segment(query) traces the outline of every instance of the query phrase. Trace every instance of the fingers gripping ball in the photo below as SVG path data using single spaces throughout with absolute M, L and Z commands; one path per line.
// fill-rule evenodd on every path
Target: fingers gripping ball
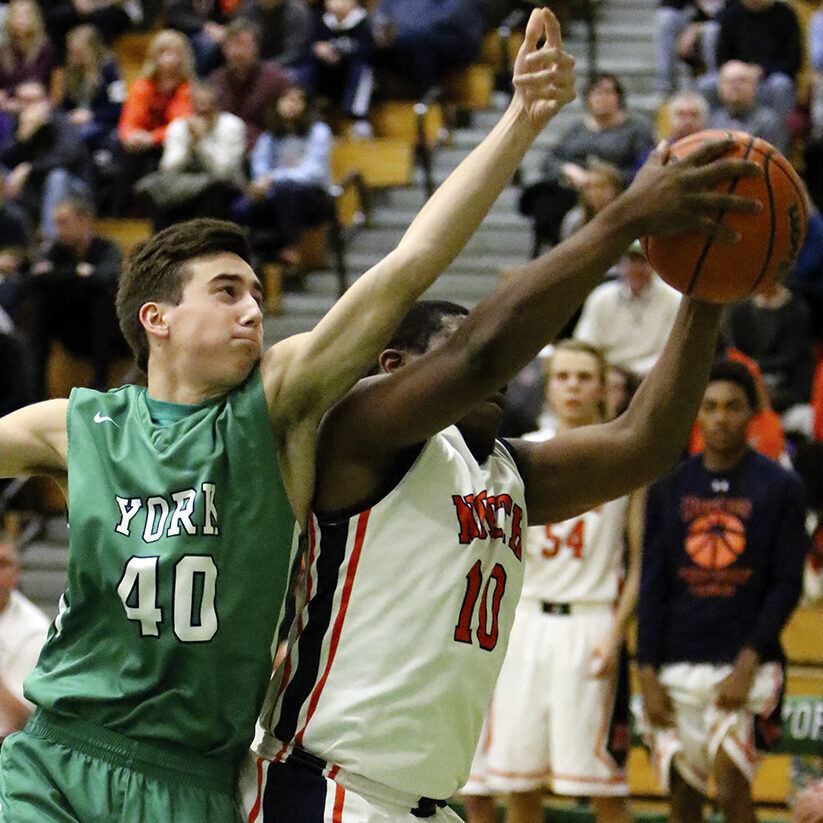
M 799 177 L 787 159 L 768 142 L 743 132 L 715 130 L 704 130 L 681 139 L 671 146 L 669 159 L 686 156 L 705 142 L 730 137 L 736 142 L 727 156 L 759 162 L 764 174 L 756 178 L 739 178 L 719 184 L 717 189 L 761 201 L 763 208 L 758 214 L 720 213 L 715 219 L 740 233 L 741 241 L 731 246 L 700 232 L 693 231 L 670 237 L 645 236 L 641 240 L 644 252 L 650 264 L 665 281 L 683 293 L 708 302 L 728 303 L 767 288 L 789 272 L 805 238 L 807 219 L 806 197 Z

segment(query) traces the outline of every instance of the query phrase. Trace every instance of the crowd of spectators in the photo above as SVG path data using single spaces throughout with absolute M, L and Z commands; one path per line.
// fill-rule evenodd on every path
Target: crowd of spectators
M 113 298 L 122 261 L 114 244 L 94 234 L 95 217 L 134 217 L 150 220 L 154 231 L 196 215 L 229 218 L 248 225 L 259 258 L 297 266 L 300 232 L 331 218 L 331 148 L 335 139 L 370 139 L 372 101 L 380 94 L 422 95 L 453 69 L 473 61 L 490 20 L 490 4 L 473 0 L 319 0 L 169 0 L 158 7 L 147 0 L 61 0 L 42 5 L 36 0 L 13 0 L 0 6 L 0 327 L 4 372 L 20 390 L 3 392 L 9 409 L 47 395 L 46 365 L 53 340 L 60 342 L 69 353 L 92 361 L 93 386 L 109 386 L 111 362 L 124 350 L 114 316 Z M 122 35 L 140 32 L 141 54 L 117 49 Z

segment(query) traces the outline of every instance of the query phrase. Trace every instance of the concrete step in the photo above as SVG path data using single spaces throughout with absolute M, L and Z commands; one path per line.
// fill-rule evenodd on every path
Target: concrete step
M 530 247 L 531 241 L 531 229 L 526 221 L 521 227 L 500 227 L 490 226 L 475 234 L 466 245 L 466 251 L 499 254 L 505 256 Z M 397 245 L 404 230 L 393 227 L 374 227 L 364 229 L 359 232 L 350 247 L 352 251 L 369 252 L 385 255 Z

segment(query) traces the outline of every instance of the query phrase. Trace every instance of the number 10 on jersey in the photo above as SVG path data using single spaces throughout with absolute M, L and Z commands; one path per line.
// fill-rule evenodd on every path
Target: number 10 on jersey
M 454 633 L 455 641 L 472 645 L 472 626 L 474 622 L 475 610 L 479 600 L 476 635 L 479 648 L 489 651 L 493 650 L 497 643 L 499 631 L 499 611 L 506 584 L 506 570 L 499 562 L 494 565 L 488 578 L 484 580 L 481 561 L 477 560 L 466 576 L 467 586 Z

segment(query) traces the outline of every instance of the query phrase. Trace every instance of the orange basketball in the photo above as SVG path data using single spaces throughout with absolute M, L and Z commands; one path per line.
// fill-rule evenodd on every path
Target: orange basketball
M 694 562 L 703 568 L 716 569 L 723 568 L 731 564 L 744 549 L 746 543 L 744 526 L 738 518 L 721 512 L 701 516 L 691 523 L 686 540 L 686 550 Z
M 764 208 L 758 214 L 722 213 L 717 217 L 723 224 L 737 231 L 742 238 L 737 244 L 729 245 L 695 231 L 671 237 L 641 237 L 643 249 L 650 264 L 665 281 L 683 293 L 714 303 L 728 303 L 762 290 L 784 277 L 790 270 L 805 238 L 807 223 L 806 197 L 800 179 L 788 160 L 768 142 L 743 132 L 716 130 L 704 130 L 681 139 L 670 147 L 671 156 L 683 158 L 707 141 L 730 137 L 736 141 L 727 156 L 742 158 L 756 162 L 764 169 L 760 178 L 736 178 L 718 185 L 717 189 L 760 200 Z

